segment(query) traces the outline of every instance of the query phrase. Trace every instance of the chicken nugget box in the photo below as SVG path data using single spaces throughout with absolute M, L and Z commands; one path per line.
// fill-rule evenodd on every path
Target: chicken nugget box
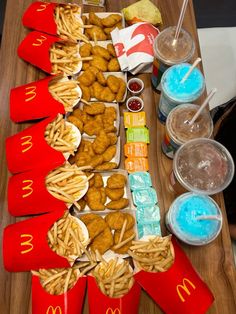
M 6 139 L 6 156 L 8 168 L 11 173 L 17 173 L 26 171 L 31 170 L 39 166 L 43 167 L 57 163 L 62 164 L 66 160 L 64 156 L 61 152 L 57 151 L 48 144 L 45 139 L 44 134 L 47 126 L 51 121 L 55 119 L 55 115 L 54 117 L 50 117 L 20 132 L 15 135 L 11 136 Z
M 24 85 L 11 89 L 10 96 L 10 116 L 12 121 L 17 122 L 22 122 L 24 121 L 45 118 L 58 113 L 65 114 L 65 109 L 62 103 L 53 98 L 48 88 L 50 81 L 56 76 L 50 76 L 40 80 Z
M 52 73 L 52 64 L 50 60 L 50 48 L 54 43 L 64 41 L 58 37 L 53 36 L 43 33 L 37 31 L 33 31 L 28 34 L 23 40 L 20 44 L 17 51 L 19 57 L 37 67 L 50 74 Z
M 57 199 L 48 192 L 45 181 L 47 176 L 49 172 L 61 165 L 61 163 L 56 163 L 47 167 L 42 168 L 40 167 L 33 170 L 14 175 L 9 179 L 8 184 L 8 209 L 11 215 L 16 216 L 20 216 L 40 214 L 51 212 L 55 210 L 67 210 L 66 202 Z
M 5 269 L 8 271 L 16 272 L 21 271 L 26 271 L 43 268 L 57 268 L 70 267 L 70 264 L 67 259 L 53 252 L 48 243 L 47 236 L 48 232 L 55 222 L 63 216 L 65 212 L 64 210 L 59 210 L 51 213 L 22 221 L 9 225 L 4 229 L 3 240 L 3 257 Z
M 175 259 L 173 264 L 167 271 L 163 272 L 154 273 L 141 270 L 135 274 L 135 279 L 142 287 L 162 309 L 166 314 L 202 314 L 206 313 L 209 307 L 210 307 L 214 300 L 212 293 L 193 268 L 189 260 L 174 238 L 172 236 L 172 242 L 175 253 Z
M 109 314 L 115 313 L 118 314 L 134 314 L 138 313 L 139 302 L 140 298 L 141 288 L 136 281 L 130 290 L 127 294 L 120 298 L 111 298 L 102 293 L 98 286 L 94 277 L 89 276 L 87 277 L 88 287 L 89 313 L 92 314 L 104 313 Z
M 35 276 L 32 276 L 32 314 L 51 314 L 55 313 L 62 314 L 77 314 L 82 312 L 83 303 L 86 287 L 86 276 L 82 277 L 76 282 L 75 286 L 65 293 L 64 294 L 56 295 L 49 294 L 41 285 L 39 277 Z

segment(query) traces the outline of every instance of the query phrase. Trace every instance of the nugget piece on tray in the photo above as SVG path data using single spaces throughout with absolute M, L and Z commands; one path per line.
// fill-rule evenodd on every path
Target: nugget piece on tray
M 113 75 L 109 75 L 107 78 L 107 84 L 109 88 L 110 88 L 113 93 L 117 93 L 119 91 L 120 85 L 120 79 Z
M 86 29 L 85 33 L 90 39 L 94 41 L 94 40 L 105 41 L 107 39 L 107 35 L 106 35 L 101 27 L 95 25 L 95 26 L 91 27 L 93 28 Z
M 103 26 L 102 19 L 93 12 L 89 12 L 89 21 L 88 21 L 90 24 L 98 26 L 102 28 Z
M 99 188 L 103 187 L 104 185 L 103 179 L 100 173 L 95 173 L 93 179 L 94 177 L 94 187 Z
M 102 25 L 106 27 L 112 27 L 116 24 L 121 21 L 122 17 L 121 15 L 117 14 L 111 14 L 109 15 L 105 18 L 101 19 Z
M 101 131 L 94 141 L 92 145 L 94 152 L 98 154 L 103 154 L 110 144 L 110 139 L 109 139 L 104 131 Z
M 84 132 L 88 134 L 89 136 L 98 135 L 103 128 L 103 125 L 97 121 L 93 120 L 91 121 L 90 121 L 85 124 L 84 125 Z
M 117 163 L 113 162 L 106 162 L 102 164 L 95 167 L 96 170 L 102 171 L 106 171 L 114 169 L 118 167 Z
M 86 194 L 86 197 L 88 205 L 92 210 L 104 210 L 105 208 L 104 204 L 102 204 L 102 197 L 101 193 L 97 188 L 93 187 L 91 188 L 89 188 Z
M 120 188 L 124 188 L 127 181 L 126 177 L 124 175 L 117 173 L 119 174 L 114 174 L 108 178 L 107 182 L 107 186 L 111 189 Z
M 106 202 L 107 197 L 105 192 L 105 188 L 103 187 L 99 188 L 98 188 L 101 194 L 101 200 L 102 204 L 105 204 Z
M 118 58 L 113 58 L 109 61 L 108 66 L 108 71 L 113 72 L 117 72 L 121 70 L 120 67 L 120 65 L 117 59 Z
M 92 51 L 91 51 L 93 55 L 97 55 L 104 58 L 105 59 L 109 61 L 111 58 L 110 54 L 107 49 L 101 46 L 97 45 L 93 47 L 92 46 Z
M 85 60 L 82 65 L 82 69 L 83 71 L 87 70 L 90 66 L 89 62 L 85 62 Z
M 86 112 L 82 111 L 82 110 L 78 108 L 74 110 L 72 114 L 74 116 L 81 120 L 83 123 L 86 123 L 88 119 Z
M 129 249 L 132 244 L 132 241 L 135 236 L 135 233 L 133 229 L 132 228 L 126 231 L 125 231 L 121 241 L 120 244 L 121 247 L 119 247 L 119 241 L 121 233 L 121 231 L 115 231 L 114 238 L 114 245 L 111 249 L 115 252 L 119 254 L 125 254 L 127 253 Z M 125 240 L 127 240 L 130 239 L 127 243 Z M 124 243 L 123 245 L 121 244 Z
M 82 98 L 87 101 L 89 101 L 91 97 L 90 92 L 90 91 L 89 87 L 86 86 L 82 84 L 80 84 L 80 86 L 82 93 Z
M 117 57 L 114 46 L 112 46 L 114 45 L 110 43 L 108 44 L 107 45 L 107 49 L 111 56 L 112 55 L 113 57 Z
M 72 115 L 70 115 L 67 119 L 67 121 L 72 123 L 78 128 L 81 133 L 83 133 L 83 122 L 79 119 L 76 117 Z
M 120 78 L 120 86 L 118 92 L 117 91 L 116 98 L 117 102 L 122 102 L 125 94 L 126 88 L 126 84 L 123 80 L 123 79 Z
M 103 162 L 103 156 L 101 155 L 96 155 L 93 157 L 92 158 L 88 164 L 93 168 L 95 168 L 102 164 Z
M 105 106 L 104 103 L 95 102 L 90 105 L 84 105 L 83 109 L 87 114 L 94 115 L 103 114 L 105 110 Z
M 104 86 L 106 86 L 107 82 L 106 83 L 106 79 L 103 73 L 104 72 L 99 71 L 96 76 L 98 83 L 99 83 Z
M 96 214 L 92 213 L 90 213 L 82 215 L 79 217 L 82 222 L 86 225 L 92 221 L 95 220 L 102 220 L 104 219 L 100 216 Z
M 106 222 L 102 219 L 94 219 L 87 224 L 87 228 L 89 233 L 89 237 L 92 239 L 93 239 L 97 236 L 104 231 L 107 226 Z
M 92 47 L 91 43 L 86 43 L 81 46 L 80 47 L 79 52 L 81 57 L 87 57 L 91 55 Z
M 117 211 L 117 212 L 110 213 L 106 215 L 105 220 L 108 225 L 111 229 L 117 230 L 121 230 L 124 223 L 125 218 L 125 214 L 121 212 Z
M 106 186 L 105 191 L 106 195 L 112 200 L 118 200 L 123 197 L 124 193 L 124 189 L 123 188 L 119 189 L 111 189 L 107 187 Z
M 108 63 L 107 60 L 106 60 L 100 56 L 96 55 L 94 55 L 93 58 L 94 59 L 90 61 L 90 65 L 95 67 L 99 69 L 101 71 L 106 72 L 107 70 Z
M 84 85 L 85 86 L 89 87 L 91 85 L 95 82 L 96 77 L 93 72 L 88 69 L 86 70 L 79 76 L 77 80 L 78 80 L 79 83 Z
M 110 201 L 110 202 L 106 204 L 106 208 L 114 210 L 118 210 L 126 208 L 129 204 L 129 200 L 125 198 L 121 198 L 121 199 L 113 201 Z
M 86 165 L 88 165 L 91 160 L 91 156 L 87 155 L 89 154 L 85 152 L 80 152 L 76 154 L 75 158 L 75 162 L 78 167 L 82 167 Z
M 116 134 L 114 133 L 107 133 L 107 137 L 110 139 L 110 143 L 111 145 L 115 145 L 117 142 L 118 138 Z
M 116 96 L 111 90 L 109 87 L 104 87 L 102 91 L 99 99 L 106 102 L 113 102 L 115 100 Z
M 84 210 L 85 206 L 86 206 L 86 202 L 84 198 L 82 198 L 78 201 L 77 201 L 80 207 L 80 210 Z M 89 183 L 91 180 L 90 178 Z
M 102 155 L 103 155 L 103 161 L 106 162 L 110 161 L 116 154 L 116 145 L 111 145 L 113 146 L 109 146 Z
M 111 231 L 109 227 L 106 227 L 102 233 L 101 233 L 94 239 L 93 240 L 90 246 L 91 250 L 92 249 L 95 253 L 97 249 L 102 256 L 106 251 L 110 249 L 113 244 L 113 237 Z

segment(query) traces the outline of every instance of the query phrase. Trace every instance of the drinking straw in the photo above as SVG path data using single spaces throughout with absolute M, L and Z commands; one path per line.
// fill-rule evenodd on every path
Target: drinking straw
M 183 21 L 187 6 L 188 2 L 188 0 L 184 0 L 181 10 L 178 22 L 176 29 L 175 35 L 174 38 L 172 45 L 174 46 L 176 43 L 178 39 L 179 35 L 182 25 Z
M 183 83 L 190 75 L 196 66 L 200 63 L 201 59 L 202 58 L 197 58 L 192 65 L 186 74 L 185 74 L 180 83 Z
M 214 95 L 217 91 L 217 89 L 215 88 L 213 89 L 212 89 L 210 93 L 202 104 L 197 111 L 193 117 L 188 123 L 190 125 L 192 125 L 204 109 L 208 103 L 209 101 Z
M 216 220 L 221 221 L 221 216 L 217 215 L 202 215 L 197 217 L 196 216 L 196 220 Z

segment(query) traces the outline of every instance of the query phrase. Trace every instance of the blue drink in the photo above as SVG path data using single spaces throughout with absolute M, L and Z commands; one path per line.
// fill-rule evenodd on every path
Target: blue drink
M 190 192 L 181 195 L 173 202 L 166 216 L 166 224 L 169 230 L 185 243 L 193 245 L 203 245 L 209 243 L 215 239 L 221 231 L 222 225 L 222 215 L 220 210 L 216 202 L 211 198 L 207 196 L 195 194 Z M 203 216 L 213 216 L 218 216 L 218 220 L 203 219 L 199 219 L 199 217 L 203 218 Z
M 202 74 L 198 68 L 194 69 L 186 80 L 182 84 L 181 81 L 192 65 L 187 63 L 183 63 L 171 67 L 166 71 L 162 77 L 161 84 L 162 92 L 159 104 L 158 111 L 158 116 L 161 122 L 165 123 L 167 117 L 170 111 L 179 104 L 190 103 L 194 101 L 201 96 L 205 88 L 205 80 Z

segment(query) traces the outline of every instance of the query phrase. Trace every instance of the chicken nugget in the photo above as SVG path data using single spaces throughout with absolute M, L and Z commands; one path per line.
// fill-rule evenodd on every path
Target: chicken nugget
M 123 188 L 119 189 L 111 189 L 107 187 L 106 186 L 105 191 L 106 195 L 112 200 L 118 200 L 123 197 L 124 193 L 124 189 Z
M 125 214 L 121 212 L 117 211 L 117 212 L 110 213 L 105 216 L 105 220 L 108 225 L 111 229 L 117 230 L 121 230 L 125 219 Z
M 85 124 L 84 125 L 84 132 L 88 134 L 89 136 L 98 135 L 102 129 L 102 125 L 98 122 L 94 120 L 90 121 Z
M 107 44 L 107 49 L 111 56 L 116 57 L 117 57 L 115 50 L 115 49 L 112 43 L 108 43 L 110 44 Z
M 128 213 L 124 213 L 125 217 L 126 220 L 127 218 L 127 223 L 125 231 L 126 230 L 127 230 L 131 228 L 135 225 L 135 220 L 134 216 Z
M 89 61 L 91 66 L 93 66 L 97 68 L 101 71 L 105 72 L 107 71 L 108 61 L 104 59 L 104 58 L 100 56 L 94 55 L 93 58 L 93 60 Z
M 76 117 L 84 123 L 88 122 L 87 121 L 87 116 L 86 112 L 85 112 L 79 108 L 77 108 L 74 110 L 73 111 L 72 115 Z
M 82 84 L 78 85 L 80 86 L 82 93 L 82 98 L 87 101 L 91 100 L 90 99 L 90 91 L 89 87 L 86 86 Z
M 104 185 L 104 183 L 102 177 L 100 173 L 95 173 L 93 177 L 94 179 L 94 187 L 99 188 L 103 187 Z
M 85 62 L 85 60 L 82 65 L 82 69 L 83 71 L 87 70 L 90 66 L 89 62 Z
M 92 213 L 90 213 L 82 215 L 78 218 L 86 225 L 92 221 L 95 220 L 102 220 L 104 219 L 100 216 L 96 214 Z
M 103 24 L 101 18 L 97 16 L 94 12 L 89 12 L 89 22 L 90 24 L 98 26 L 102 28 L 103 26 Z
M 97 249 L 102 256 L 106 251 L 110 249 L 113 244 L 113 236 L 109 227 L 106 227 L 102 233 L 101 233 L 95 238 L 93 240 L 89 247 L 90 247 L 95 253 Z
M 85 206 L 86 206 L 86 202 L 84 198 L 82 198 L 76 202 L 79 204 L 80 208 L 80 210 L 84 210 Z
M 89 68 L 83 72 L 78 78 L 79 79 L 77 79 L 80 84 L 84 84 L 83 85 L 88 87 L 92 85 L 95 81 L 96 77 L 93 72 L 89 70 Z
M 80 152 L 82 153 L 77 153 L 75 156 L 75 162 L 78 167 L 82 167 L 83 166 L 88 165 L 91 160 L 91 155 L 90 157 L 87 153 L 83 152 Z
M 92 115 L 96 115 L 104 113 L 105 109 L 105 107 L 104 103 L 94 102 L 90 105 L 84 105 L 83 109 L 87 114 Z
M 95 98 L 100 99 L 101 92 L 102 92 L 104 87 L 99 83 L 98 82 L 94 82 L 93 86 L 92 84 L 94 95 Z
M 96 76 L 97 81 L 101 84 L 101 85 L 106 86 L 107 82 L 106 84 L 106 79 L 103 73 L 104 72 L 99 71 Z
M 95 39 L 99 41 L 105 41 L 107 39 L 107 35 L 106 35 L 101 27 L 95 25 L 91 28 L 87 29 L 86 30 L 85 34 L 91 39 L 89 40 L 93 40 L 94 41 Z
M 93 85 L 89 87 L 90 91 L 90 97 L 93 98 L 95 97 L 93 87 Z
M 67 119 L 67 121 L 72 123 L 73 124 L 78 128 L 81 133 L 83 133 L 83 121 L 82 121 L 78 118 L 76 116 L 70 115 Z
M 91 210 L 95 210 L 99 211 L 100 210 L 104 210 L 105 208 L 104 204 L 102 204 L 101 199 L 102 201 L 102 197 L 100 192 L 99 189 L 95 188 L 96 187 L 92 187 L 90 188 L 89 188 L 86 194 L 87 201 L 88 205 L 89 206 Z
M 107 182 L 107 186 L 112 189 L 120 188 L 124 188 L 127 181 L 126 177 L 124 175 L 117 173 L 112 175 L 108 178 Z
M 112 159 L 116 154 L 116 145 L 111 145 L 113 146 L 109 146 L 102 155 L 103 155 L 103 160 L 104 162 L 108 162 L 112 160 Z
M 125 254 L 127 253 L 129 249 L 132 244 L 132 240 L 129 241 L 129 242 L 124 245 L 120 248 L 118 249 L 114 249 L 114 247 L 111 248 L 113 251 L 119 254 Z M 132 228 L 126 231 L 125 232 L 123 237 L 122 240 L 123 241 L 129 238 L 136 233 L 134 231 Z M 118 244 L 119 243 L 119 239 L 120 237 L 121 231 L 115 231 L 114 236 L 114 245 Z
M 113 162 L 107 162 L 103 163 L 100 165 L 94 168 L 97 170 L 102 171 L 106 171 L 114 169 L 118 167 L 117 163 Z
M 103 156 L 101 155 L 96 155 L 89 161 L 89 165 L 93 168 L 95 168 L 103 163 Z
M 123 80 L 123 79 L 120 78 L 120 86 L 118 91 L 116 97 L 117 102 L 122 102 L 126 91 L 126 84 Z
M 88 20 L 86 16 L 84 15 L 82 15 L 81 18 L 82 20 L 84 25 L 87 25 L 88 24 Z
M 104 130 L 106 133 L 115 132 L 117 131 L 117 128 L 112 124 L 105 124 L 104 126 Z
M 91 55 L 92 47 L 93 46 L 89 43 L 86 43 L 81 46 L 80 47 L 79 52 L 81 57 L 87 57 Z
M 114 120 L 116 120 L 117 116 L 117 112 L 115 107 L 111 106 L 110 107 L 106 107 L 104 112 L 104 116 L 105 120 L 110 119 L 111 119 L 113 124 Z
M 110 145 L 115 145 L 117 142 L 118 138 L 116 134 L 114 133 L 107 133 L 107 136 L 110 140 Z
M 96 76 L 99 71 L 100 70 L 96 67 L 90 65 L 89 69 L 87 70 L 89 70 Z
M 119 91 L 120 85 L 120 79 L 113 75 L 109 75 L 107 78 L 107 83 L 108 87 L 112 90 L 113 93 L 117 93 Z
M 102 130 L 99 134 L 94 141 L 92 145 L 93 147 L 94 152 L 98 154 L 103 154 L 110 144 L 110 140 L 107 136 L 105 132 Z
M 121 21 L 122 17 L 120 14 L 111 14 L 105 18 L 101 19 L 102 25 L 106 27 L 112 27 L 116 24 Z
M 129 204 L 129 200 L 126 198 L 121 198 L 121 199 L 113 201 L 110 201 L 107 205 L 106 203 L 106 208 L 113 210 L 118 210 L 126 208 Z
M 94 175 L 89 181 L 89 188 L 93 187 L 95 182 Z
M 97 114 L 94 119 L 94 120 L 98 122 L 103 126 L 103 118 L 102 120 L 103 115 L 101 114 Z
M 109 61 L 108 66 L 108 71 L 113 72 L 117 72 L 121 70 L 120 67 L 120 65 L 117 58 L 113 58 Z
M 105 230 L 106 227 L 107 229 L 107 225 L 106 222 L 102 219 L 103 220 L 94 219 L 87 224 L 87 228 L 89 233 L 89 236 L 91 240 L 93 239 Z
M 116 96 L 111 90 L 109 87 L 105 87 L 101 92 L 100 96 L 98 97 L 101 97 L 97 99 L 99 99 L 106 102 L 111 102 L 115 100 Z
M 93 152 L 92 142 L 88 141 L 84 141 L 84 145 L 83 152 L 84 152 L 90 156 L 90 157 L 94 157 L 95 155 L 94 150 Z
M 101 203 L 104 204 L 106 203 L 107 195 L 106 197 L 105 189 L 106 188 L 102 187 L 100 188 L 99 189 L 99 190 L 101 194 Z
M 107 49 L 101 46 L 97 45 L 95 46 L 93 46 L 91 51 L 93 55 L 96 55 L 102 57 L 107 60 L 109 61 L 111 57 L 110 58 L 110 54 Z

